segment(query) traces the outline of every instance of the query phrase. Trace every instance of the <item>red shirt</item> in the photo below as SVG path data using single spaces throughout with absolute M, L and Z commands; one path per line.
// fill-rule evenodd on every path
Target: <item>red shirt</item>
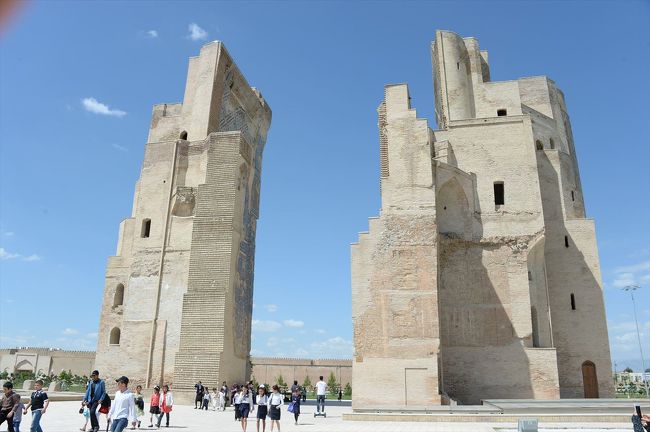
M 155 393 L 155 392 L 151 395 L 150 404 L 152 407 L 157 406 L 159 406 L 160 397 L 160 393 Z

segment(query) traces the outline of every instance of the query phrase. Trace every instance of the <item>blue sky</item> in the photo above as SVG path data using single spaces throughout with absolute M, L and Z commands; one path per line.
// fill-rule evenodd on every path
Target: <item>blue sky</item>
M 257 239 L 253 355 L 305 357 L 348 357 L 352 354 L 349 245 L 379 211 L 377 109 L 386 83 L 408 82 L 414 108 L 435 127 L 429 45 L 437 28 L 479 38 L 481 48 L 489 50 L 493 81 L 538 75 L 550 75 L 565 93 L 574 132 L 588 215 L 596 219 L 613 359 L 619 367 L 641 368 L 630 298 L 616 287 L 638 283 L 637 305 L 646 357 L 650 368 L 650 126 L 650 3 L 646 2 L 249 2 L 29 2 L 0 35 L 0 346 L 52 346 L 94 350 L 106 259 L 115 252 L 119 220 L 130 215 L 134 184 L 139 174 L 153 104 L 182 101 L 188 57 L 198 54 L 201 44 L 214 39 L 223 40 L 251 85 L 258 86 L 274 111 L 264 159 L 261 208 Z

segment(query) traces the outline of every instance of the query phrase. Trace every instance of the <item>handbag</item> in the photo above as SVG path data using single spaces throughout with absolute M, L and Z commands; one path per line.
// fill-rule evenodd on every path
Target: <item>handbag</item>
M 107 392 L 106 394 L 105 392 L 104 397 L 100 403 L 100 405 L 99 412 L 105 414 L 109 412 L 111 404 L 111 400 L 109 396 Z
M 288 409 L 287 407 L 288 412 L 293 413 L 294 411 L 294 404 L 292 401 L 290 404 L 289 402 Z

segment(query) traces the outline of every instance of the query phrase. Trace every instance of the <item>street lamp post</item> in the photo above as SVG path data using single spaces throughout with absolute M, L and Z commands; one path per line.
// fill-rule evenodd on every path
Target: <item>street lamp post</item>
M 636 307 L 633 292 L 641 287 L 637 285 L 629 285 L 622 288 L 625 291 L 630 293 L 633 305 L 633 310 L 636 327 L 637 335 L 639 346 L 641 358 L 642 366 L 642 372 L 641 376 L 645 386 L 646 393 L 646 397 L 650 399 L 650 393 L 648 385 L 648 381 L 645 377 L 645 364 L 642 347 L 637 317 L 636 311 Z

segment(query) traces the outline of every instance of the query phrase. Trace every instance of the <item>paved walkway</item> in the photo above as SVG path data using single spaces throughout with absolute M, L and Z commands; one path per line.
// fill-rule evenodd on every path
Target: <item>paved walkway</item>
M 342 420 L 342 413 L 351 411 L 350 407 L 329 407 L 327 418 L 313 418 L 314 406 L 304 406 L 297 426 L 293 423 L 293 415 L 287 412 L 285 406 L 282 414 L 281 431 L 288 432 L 458 432 L 496 432 L 516 431 L 516 424 L 439 423 L 411 422 L 362 422 Z M 240 422 L 235 422 L 233 408 L 228 408 L 225 412 L 203 411 L 195 410 L 190 406 L 175 406 L 171 416 L 170 428 L 161 428 L 170 432 L 241 432 Z M 41 422 L 44 432 L 76 432 L 84 424 L 84 417 L 77 412 L 80 406 L 78 402 L 53 402 Z M 630 426 L 623 424 L 582 424 L 583 429 L 578 429 L 575 424 L 549 424 L 542 427 L 540 432 L 551 426 L 553 431 L 561 428 L 562 432 L 627 432 L 632 430 Z M 24 416 L 20 428 L 22 432 L 28 431 L 32 416 Z M 251 417 L 247 432 L 256 432 L 255 418 Z M 157 430 L 148 426 L 148 415 L 142 421 L 143 431 Z M 102 415 L 100 425 L 106 426 L 105 416 Z M 6 425 L 2 424 L 0 431 L 7 431 Z M 270 431 L 270 421 L 267 420 L 267 431 Z

